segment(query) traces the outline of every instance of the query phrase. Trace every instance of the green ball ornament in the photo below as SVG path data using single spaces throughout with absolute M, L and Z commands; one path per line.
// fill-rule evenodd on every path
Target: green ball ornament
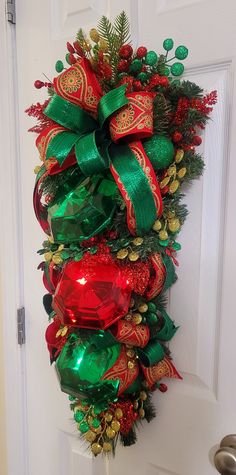
M 154 313 L 150 313 L 147 318 L 148 322 L 149 325 L 153 325 L 157 324 L 158 320 L 158 318 L 156 314 Z
M 63 62 L 60 60 L 58 60 L 55 65 L 56 72 L 61 73 L 63 71 L 64 67 Z
M 144 61 L 146 65 L 152 66 L 156 64 L 158 59 L 158 57 L 155 51 L 149 51 L 146 56 Z
M 167 66 L 166 66 L 163 73 L 164 76 L 169 76 L 170 72 L 170 68 Z
M 89 427 L 88 423 L 84 421 L 85 422 L 81 422 L 80 426 L 79 424 L 79 429 L 82 433 L 86 433 L 89 429 Z
M 149 302 L 148 305 L 148 310 L 151 312 L 156 312 L 157 308 L 154 302 Z
M 173 47 L 174 46 L 174 42 L 172 38 L 169 38 L 165 39 L 163 43 L 163 47 L 166 51 L 170 51 Z
M 84 412 L 83 411 L 79 411 L 79 410 L 75 412 L 74 417 L 74 418 L 77 423 L 79 423 L 83 420 L 84 416 Z
M 152 137 L 145 142 L 143 144 L 145 151 L 153 166 L 154 170 L 162 169 L 168 167 L 174 158 L 174 147 L 172 141 L 168 138 L 164 136 L 153 135 Z
M 142 72 L 138 74 L 137 79 L 141 81 L 141 83 L 145 83 L 147 81 L 148 77 L 148 75 L 144 72 Z
M 97 418 L 95 418 L 92 423 L 93 428 L 97 429 L 100 425 L 100 420 Z
M 175 51 L 175 57 L 180 60 L 185 60 L 183 59 L 187 58 L 188 54 L 188 50 L 185 46 L 181 45 L 182 46 L 178 46 Z
M 138 59 L 134 59 L 130 65 L 129 70 L 130 73 L 136 74 L 140 72 L 142 68 L 142 61 Z
M 171 72 L 173 76 L 179 76 L 183 74 L 184 70 L 184 65 L 181 63 L 175 62 L 177 63 L 174 63 L 171 67 Z

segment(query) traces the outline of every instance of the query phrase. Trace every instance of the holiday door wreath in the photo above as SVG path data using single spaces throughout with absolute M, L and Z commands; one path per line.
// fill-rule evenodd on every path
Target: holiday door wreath
M 56 63 L 57 75 L 52 82 L 35 81 L 35 88 L 46 87 L 49 97 L 43 104 L 32 105 L 26 112 L 39 121 L 29 130 L 38 133 L 36 143 L 42 164 L 35 168 L 36 178 L 33 200 L 36 217 L 47 237 L 38 253 L 45 256 L 39 267 L 43 272 L 43 282 L 47 290 L 43 303 L 50 319 L 46 332 L 46 339 L 51 361 L 55 366 L 62 391 L 68 394 L 76 423 L 83 438 L 89 443 L 93 454 L 114 451 L 118 437 L 125 446 L 135 443 L 137 424 L 145 418 L 148 422 L 156 415 L 150 396 L 155 389 L 164 392 L 168 389 L 162 380 L 166 378 L 181 378 L 173 364 L 168 346 L 177 329 L 166 311 L 166 291 L 176 280 L 176 254 L 181 246 L 176 240 L 187 214 L 186 206 L 182 202 L 182 185 L 199 177 L 204 169 L 203 158 L 195 151 L 202 141 L 199 133 L 205 126 L 216 100 L 216 92 L 205 95 L 198 85 L 178 78 L 185 72 L 182 62 L 189 54 L 186 46 L 178 46 L 170 60 L 168 54 L 174 47 L 173 39 L 163 41 L 164 53 L 158 54 L 141 45 L 135 51 L 130 43 L 129 24 L 126 14 L 122 12 L 112 24 L 108 18 L 102 17 L 97 28 L 90 31 L 89 38 L 79 29 L 75 43 L 67 43 L 66 67 L 60 59 Z

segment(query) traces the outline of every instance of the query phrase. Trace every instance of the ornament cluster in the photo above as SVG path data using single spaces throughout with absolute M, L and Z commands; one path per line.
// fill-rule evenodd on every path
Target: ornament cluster
M 176 280 L 177 253 L 181 246 L 177 238 L 187 215 L 186 206 L 182 203 L 184 184 L 201 176 L 204 167 L 203 160 L 196 148 L 202 143 L 201 135 L 216 101 L 216 92 L 205 95 L 200 87 L 191 82 L 180 79 L 184 71 L 183 61 L 188 57 L 188 49 L 182 45 L 175 47 L 172 38 L 165 39 L 161 55 L 140 45 L 135 51 L 130 42 L 129 20 L 123 11 L 112 24 L 108 18 L 102 17 L 97 28 L 91 30 L 88 37 L 80 29 L 74 43 L 67 43 L 66 61 L 57 60 L 55 66 L 57 75 L 52 82 L 35 81 L 36 89 L 47 88 L 48 97 L 43 104 L 32 105 L 26 112 L 38 120 L 30 130 L 37 133 L 36 143 L 41 161 L 35 168 L 36 178 L 33 200 L 36 217 L 47 236 L 39 253 L 44 259 L 39 265 L 47 292 L 42 300 L 50 321 L 45 334 L 51 362 L 55 367 L 61 390 L 68 394 L 75 421 L 82 438 L 89 444 L 93 454 L 114 452 L 118 438 L 126 446 L 135 443 L 138 423 L 145 420 L 149 423 L 156 413 L 151 401 L 152 392 L 157 389 L 163 394 L 167 389 L 165 378 L 182 379 L 172 361 L 168 344 L 178 328 L 166 311 L 166 292 Z M 170 60 L 168 53 L 174 51 Z

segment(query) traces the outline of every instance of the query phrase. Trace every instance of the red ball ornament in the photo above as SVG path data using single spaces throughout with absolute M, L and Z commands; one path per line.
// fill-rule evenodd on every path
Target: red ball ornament
M 122 45 L 119 51 L 119 56 L 124 59 L 128 59 L 132 56 L 133 52 L 133 48 L 128 44 L 124 45 Z
M 169 85 L 169 81 L 167 77 L 166 76 L 162 76 L 161 78 L 160 76 L 159 83 L 162 87 L 168 87 Z
M 129 65 L 128 61 L 124 59 L 120 60 L 117 67 L 119 73 L 120 72 L 124 72 L 128 71 Z
M 164 393 L 165 392 L 168 390 L 168 386 L 166 385 L 167 384 L 161 383 L 158 388 L 160 391 Z
M 71 261 L 65 265 L 61 279 L 56 289 L 53 303 L 53 307 L 63 324 L 69 324 L 83 328 L 100 329 L 106 329 L 117 320 L 127 314 L 129 307 L 131 295 L 131 288 L 129 280 L 121 268 L 118 267 L 116 263 L 109 259 L 102 263 L 95 255 L 94 259 L 86 260 L 85 256 L 80 262 Z
M 183 137 L 181 133 L 177 131 L 175 131 L 172 137 L 173 142 L 177 143 L 181 141 Z
M 141 81 L 137 80 L 133 82 L 133 87 L 135 91 L 139 91 L 142 90 L 143 87 Z
M 36 80 L 34 83 L 35 88 L 40 89 L 45 85 L 44 82 L 43 82 L 40 80 Z
M 199 136 L 197 135 L 193 137 L 193 143 L 196 147 L 197 146 L 201 145 L 202 141 L 202 138 Z
M 143 46 L 142 46 L 138 47 L 138 48 L 136 52 L 136 57 L 139 59 L 141 59 L 146 56 L 147 52 L 147 48 Z

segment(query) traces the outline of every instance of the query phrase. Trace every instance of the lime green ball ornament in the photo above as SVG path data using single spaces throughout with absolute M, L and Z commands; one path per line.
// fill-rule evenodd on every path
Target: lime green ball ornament
M 163 43 L 163 47 L 166 51 L 170 51 L 173 47 L 174 46 L 174 42 L 172 38 L 169 38 L 165 39 Z
M 151 66 L 155 65 L 157 63 L 158 57 L 155 51 L 149 51 L 146 55 L 144 62 L 148 65 Z
M 152 137 L 145 142 L 143 144 L 145 151 L 153 166 L 154 170 L 162 169 L 168 167 L 174 158 L 174 147 L 172 141 L 168 138 L 164 136 L 153 135 Z
M 132 73 L 136 74 L 140 72 L 142 68 L 142 61 L 138 59 L 134 59 L 130 65 L 129 70 L 130 73 Z
M 85 422 L 81 422 L 79 426 L 79 430 L 83 433 L 86 433 L 89 429 L 89 424 L 88 426 L 87 422 L 83 421 Z
M 175 57 L 180 60 L 183 60 L 187 58 L 188 54 L 188 50 L 185 46 L 181 45 L 182 46 L 178 46 L 175 51 Z
M 63 71 L 64 67 L 63 62 L 60 60 L 58 60 L 55 65 L 56 72 L 57 72 L 59 73 Z
M 179 76 L 183 74 L 184 70 L 184 65 L 181 63 L 175 62 L 177 63 L 174 63 L 171 67 L 171 72 L 173 76 Z

